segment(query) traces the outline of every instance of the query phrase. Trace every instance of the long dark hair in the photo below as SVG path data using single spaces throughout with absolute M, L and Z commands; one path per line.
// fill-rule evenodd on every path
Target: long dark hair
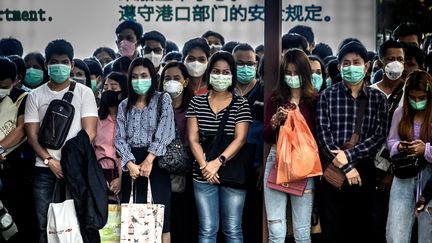
M 312 103 L 316 98 L 315 92 L 311 81 L 312 77 L 312 73 L 309 61 L 307 56 L 302 50 L 295 48 L 288 50 L 283 57 L 283 59 L 280 68 L 280 79 L 275 91 L 275 97 L 276 101 L 279 105 L 286 103 L 286 101 L 291 99 L 291 89 L 284 80 L 285 75 L 285 71 L 289 64 L 295 64 L 297 73 L 299 75 L 301 82 L 301 90 L 302 92 L 301 97 L 303 102 Z
M 189 105 L 190 100 L 194 97 L 193 91 L 190 87 L 191 76 L 190 76 L 186 67 L 182 62 L 174 61 L 172 61 L 165 65 L 161 73 L 160 81 L 158 90 L 162 92 L 163 90 L 163 85 L 166 71 L 171 68 L 178 68 L 181 72 L 184 79 L 188 81 L 188 83 L 184 89 L 183 92 L 182 102 L 180 107 L 180 111 L 186 109 Z
M 128 96 L 127 81 L 126 75 L 122 73 L 118 72 L 110 72 L 112 73 L 108 74 L 103 84 L 104 87 L 105 82 L 109 79 L 116 81 L 119 85 L 121 89 L 121 92 L 122 100 L 126 98 Z M 102 98 L 100 104 L 98 111 L 98 115 L 100 120 L 103 120 L 107 118 L 109 114 L 109 108 L 108 106 Z
M 432 109 L 432 78 L 427 72 L 420 70 L 415 70 L 409 74 L 406 81 L 404 90 L 403 111 L 403 116 L 399 124 L 398 132 L 401 140 L 409 141 L 413 141 L 413 127 L 414 119 L 416 111 L 412 109 L 409 103 L 409 92 L 413 90 L 425 91 L 427 94 L 427 106 L 425 110 L 424 122 L 423 123 L 420 130 L 420 139 L 425 143 L 429 141 L 432 137 L 431 127 L 432 121 L 432 115 L 431 117 Z
M 151 61 L 145 58 L 140 57 L 136 57 L 132 62 L 129 67 L 128 74 L 128 98 L 126 110 L 126 114 L 136 102 L 138 98 L 138 94 L 134 91 L 131 83 L 132 79 L 132 72 L 134 68 L 138 66 L 142 66 L 146 68 L 148 68 L 151 78 L 151 85 L 147 93 L 146 94 L 146 104 L 148 105 L 156 90 L 158 81 L 157 78 L 157 74 L 155 69 L 154 66 Z
M 319 57 L 315 55 L 309 55 L 308 57 L 310 61 L 317 61 L 319 62 L 322 74 L 321 74 L 323 81 L 322 85 L 318 93 L 320 93 L 327 88 L 326 77 L 327 77 L 326 68 L 323 62 L 320 57 Z

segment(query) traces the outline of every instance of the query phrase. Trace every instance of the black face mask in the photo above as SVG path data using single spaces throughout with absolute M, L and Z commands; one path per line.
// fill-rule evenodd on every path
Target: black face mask
M 101 98 L 101 102 L 105 103 L 108 107 L 112 107 L 120 105 L 119 104 L 122 100 L 122 92 L 120 91 L 116 91 L 108 90 L 104 92 L 103 91 Z

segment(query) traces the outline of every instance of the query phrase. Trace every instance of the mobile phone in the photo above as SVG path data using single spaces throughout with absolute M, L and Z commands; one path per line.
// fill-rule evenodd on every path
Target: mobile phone
M 413 142 L 401 141 L 400 143 L 404 146 L 408 146 L 413 144 Z

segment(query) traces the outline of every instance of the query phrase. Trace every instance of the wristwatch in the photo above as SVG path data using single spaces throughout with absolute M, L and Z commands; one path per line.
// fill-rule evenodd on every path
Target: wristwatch
M 224 155 L 220 155 L 218 158 L 219 161 L 221 162 L 222 166 L 225 166 L 226 162 L 226 157 Z
M 54 158 L 50 157 L 52 156 L 48 157 L 44 160 L 44 164 L 47 165 L 48 165 L 50 160 Z
M 0 155 L 6 152 L 6 149 L 2 146 L 0 144 Z

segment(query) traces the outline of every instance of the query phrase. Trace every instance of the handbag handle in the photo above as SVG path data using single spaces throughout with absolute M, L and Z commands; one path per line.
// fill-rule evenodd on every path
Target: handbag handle
M 215 143 L 219 141 L 222 136 L 223 132 L 224 134 L 224 129 L 229 117 L 230 110 L 234 103 L 237 98 L 238 97 L 234 94 L 233 93 L 233 97 L 229 105 L 226 109 L 226 111 L 223 116 L 219 125 L 218 130 L 212 141 L 212 143 Z
M 154 204 L 150 182 L 150 178 L 148 178 L 147 195 L 147 204 Z M 134 179 L 132 179 L 131 182 L 131 191 L 129 200 L 129 204 L 135 203 L 136 202 L 136 198 L 134 190 Z

